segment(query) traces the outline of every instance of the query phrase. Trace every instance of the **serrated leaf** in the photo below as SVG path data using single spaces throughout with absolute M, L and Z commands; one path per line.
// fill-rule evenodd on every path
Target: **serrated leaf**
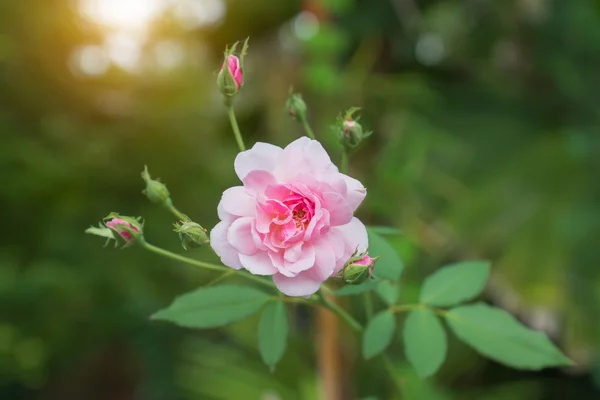
M 457 337 L 485 356 L 509 366 L 522 369 L 537 370 L 541 368 L 572 365 L 571 361 L 554 345 L 544 333 L 527 328 L 515 319 L 512 315 L 501 309 L 493 307 L 483 303 L 460 306 L 447 312 L 445 316 L 450 327 Z
M 267 305 L 261 315 L 258 332 L 258 338 L 260 354 L 265 364 L 273 371 L 276 365 L 284 354 L 286 349 L 289 331 L 288 318 L 284 303 L 280 301 L 276 301 Z
M 396 327 L 396 320 L 393 314 L 388 311 L 383 311 L 373 317 L 366 326 L 363 336 L 362 347 L 363 358 L 369 359 L 377 355 L 386 349 L 391 343 Z
M 364 293 L 371 290 L 375 289 L 382 280 L 376 280 L 372 279 L 374 280 L 369 280 L 359 285 L 347 285 L 340 289 L 333 292 L 334 295 L 337 296 L 356 295 Z
M 196 328 L 210 328 L 225 325 L 245 318 L 256 312 L 270 299 L 269 295 L 255 288 L 232 285 L 223 285 L 203 288 L 178 296 L 170 306 L 153 314 L 152 319 L 169 321 L 181 326 Z
M 446 357 L 447 349 L 447 340 L 445 331 L 436 315 L 429 309 L 421 308 L 412 311 L 409 315 L 405 322 L 403 333 L 406 356 L 408 360 L 416 370 L 420 377 L 424 378 L 432 375 L 439 369 Z
M 376 291 L 380 298 L 389 305 L 394 305 L 397 301 L 399 297 L 399 289 L 398 285 L 390 281 L 384 280 L 377 286 Z
M 391 246 L 387 240 L 378 234 L 371 230 L 368 230 L 369 236 L 369 255 L 372 257 L 380 256 L 374 267 L 373 275 L 380 278 L 391 280 L 395 282 L 399 281 L 403 270 L 403 264 L 398 255 L 395 249 Z
M 490 266 L 489 262 L 483 261 L 466 261 L 443 267 L 427 278 L 424 282 L 420 296 L 420 301 L 427 304 L 437 306 L 451 306 L 476 297 L 484 288 L 490 272 Z

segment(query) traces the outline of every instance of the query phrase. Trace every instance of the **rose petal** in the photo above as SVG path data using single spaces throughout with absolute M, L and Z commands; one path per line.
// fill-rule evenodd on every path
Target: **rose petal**
M 231 246 L 242 254 L 251 255 L 255 254 L 258 250 L 253 240 L 251 231 L 252 229 L 254 218 L 239 218 L 232 223 L 227 233 L 227 240 L 231 245 Z
M 267 252 L 258 252 L 257 254 L 251 255 L 240 254 L 239 257 L 243 267 L 253 274 L 256 275 L 272 275 L 278 272 L 278 270 L 273 264 Z
M 257 202 L 255 197 L 253 197 L 243 186 L 235 186 L 237 187 L 232 187 L 224 191 L 220 203 L 222 210 L 229 214 L 236 216 L 247 217 L 255 216 Z
M 308 243 L 304 242 L 305 243 L 300 242 L 301 247 L 301 251 L 297 254 L 293 254 L 294 261 L 290 261 L 287 257 L 288 247 L 284 256 L 284 265 L 285 269 L 292 272 L 299 273 L 313 267 L 315 261 L 316 255 L 314 247 Z M 297 248 L 297 245 L 293 247 Z
M 262 195 L 267 187 L 270 185 L 274 185 L 277 183 L 275 179 L 272 174 L 266 171 L 262 170 L 255 170 L 248 173 L 243 180 L 244 187 L 248 190 L 254 194 L 258 195 Z
M 362 202 L 366 196 L 367 192 L 366 188 L 362 184 L 361 182 L 351 177 L 344 174 L 340 174 L 343 178 L 346 184 L 347 188 L 347 192 L 346 199 L 352 208 L 352 211 L 355 211 Z
M 345 256 L 350 257 L 352 253 L 358 249 L 359 252 L 365 252 L 368 247 L 368 237 L 366 229 L 363 223 L 358 218 L 354 217 L 351 222 L 345 225 L 332 228 L 332 230 L 337 230 L 342 236 L 345 246 Z
M 332 226 L 344 225 L 348 223 L 352 220 L 353 216 L 353 212 L 351 207 L 347 201 L 340 194 L 332 192 L 322 193 L 323 201 L 324 201 L 323 208 L 329 211 L 330 215 L 330 222 Z
M 220 258 L 223 264 L 234 269 L 239 270 L 242 266 L 237 251 L 231 246 L 227 240 L 227 234 L 230 224 L 224 221 L 217 224 L 210 232 L 210 244 L 214 251 Z
M 317 279 L 324 281 L 328 279 L 334 272 L 336 265 L 336 259 L 334 250 L 325 243 L 319 243 L 315 248 L 316 257 L 314 266 L 310 270 L 311 275 Z
M 272 173 L 279 158 L 283 151 L 281 148 L 267 143 L 257 142 L 252 148 L 238 154 L 234 162 L 234 168 L 238 177 L 242 180 L 252 171 L 257 170 L 263 170 Z
M 306 271 L 294 277 L 288 277 L 278 274 L 273 275 L 273 280 L 278 289 L 283 293 L 289 296 L 308 296 L 315 293 L 321 285 L 322 281 L 312 276 Z

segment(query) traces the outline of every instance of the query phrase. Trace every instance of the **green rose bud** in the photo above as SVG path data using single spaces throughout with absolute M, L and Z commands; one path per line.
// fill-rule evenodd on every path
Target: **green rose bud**
M 342 271 L 342 278 L 347 284 L 356 285 L 361 284 L 372 277 L 373 269 L 374 265 L 378 258 L 379 257 L 373 258 L 366 253 L 359 254 L 355 253 L 346 263 Z
M 153 180 L 150 175 L 146 166 L 141 175 L 146 183 L 146 187 L 142 193 L 146 195 L 151 202 L 164 205 L 171 202 L 169 191 L 165 185 L 157 180 Z
M 196 248 L 211 243 L 207 234 L 207 230 L 200 225 L 194 222 L 190 221 L 181 221 L 173 225 L 175 227 L 174 231 L 178 233 L 183 247 L 186 251 L 190 248 Z

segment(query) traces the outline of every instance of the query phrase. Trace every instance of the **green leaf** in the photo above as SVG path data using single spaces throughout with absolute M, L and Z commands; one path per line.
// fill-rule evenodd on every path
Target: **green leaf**
M 397 301 L 399 297 L 399 288 L 397 284 L 386 280 L 384 280 L 377 286 L 376 291 L 377 293 L 386 304 L 390 305 L 394 305 Z
M 451 306 L 475 297 L 484 289 L 490 270 L 490 266 L 489 262 L 481 261 L 467 261 L 450 265 L 442 268 L 427 278 L 424 283 L 420 296 L 420 301 L 427 304 L 437 306 Z
M 382 280 L 369 280 L 359 285 L 347 285 L 340 289 L 333 292 L 334 295 L 339 296 L 354 295 L 361 294 L 368 291 L 375 289 Z
M 259 324 L 258 335 L 259 348 L 262 359 L 269 367 L 272 372 L 276 365 L 284 354 L 287 346 L 287 341 L 289 332 L 288 317 L 284 303 L 280 301 L 276 301 L 267 305 L 262 313 Z
M 150 319 L 169 321 L 181 326 L 196 328 L 210 328 L 225 325 L 243 319 L 258 311 L 270 298 L 269 294 L 253 288 L 231 285 L 222 285 L 204 288 L 200 288 L 177 297 L 169 307 L 154 314 Z
M 471 346 L 481 354 L 499 362 L 515 368 L 536 370 L 548 367 L 573 365 L 571 361 L 552 343 L 544 333 L 529 329 L 520 323 L 506 311 L 481 303 L 460 306 L 447 312 L 445 316 L 450 327 L 458 338 Z
M 403 333 L 406 356 L 421 378 L 433 375 L 439 368 L 445 359 L 447 351 L 447 345 L 446 334 L 440 321 L 432 311 L 424 308 L 420 308 L 411 312 L 405 322 Z
M 388 311 L 383 311 L 373 317 L 366 326 L 363 336 L 362 349 L 364 359 L 369 359 L 377 355 L 386 349 L 391 343 L 396 327 L 396 321 L 394 315 Z
M 395 282 L 399 281 L 403 270 L 403 264 L 394 248 L 383 237 L 371 230 L 368 230 L 369 234 L 369 253 L 370 257 L 381 256 L 375 264 L 373 274 L 378 277 L 391 280 Z

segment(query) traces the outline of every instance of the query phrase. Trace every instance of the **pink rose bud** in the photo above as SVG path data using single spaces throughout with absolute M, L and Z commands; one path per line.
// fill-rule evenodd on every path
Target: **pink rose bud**
M 240 65 L 240 61 L 238 57 L 234 55 L 229 55 L 226 60 L 229 71 L 233 77 L 237 88 L 239 90 L 243 83 L 243 75 L 242 70 Z M 223 69 L 226 63 L 224 63 L 221 69 Z
M 231 98 L 239 92 L 243 84 L 243 72 L 240 59 L 236 56 L 231 54 L 226 56 L 218 76 L 217 81 L 219 89 L 225 98 Z
M 344 268 L 342 271 L 342 277 L 346 283 L 353 285 L 361 284 L 372 277 L 374 265 L 378 258 L 372 258 L 366 253 L 359 254 L 355 253 L 345 264 Z
M 118 233 L 127 243 L 131 242 L 134 238 L 133 233 L 140 232 L 140 229 L 136 226 L 122 219 L 115 217 L 105 223 L 107 227 Z

